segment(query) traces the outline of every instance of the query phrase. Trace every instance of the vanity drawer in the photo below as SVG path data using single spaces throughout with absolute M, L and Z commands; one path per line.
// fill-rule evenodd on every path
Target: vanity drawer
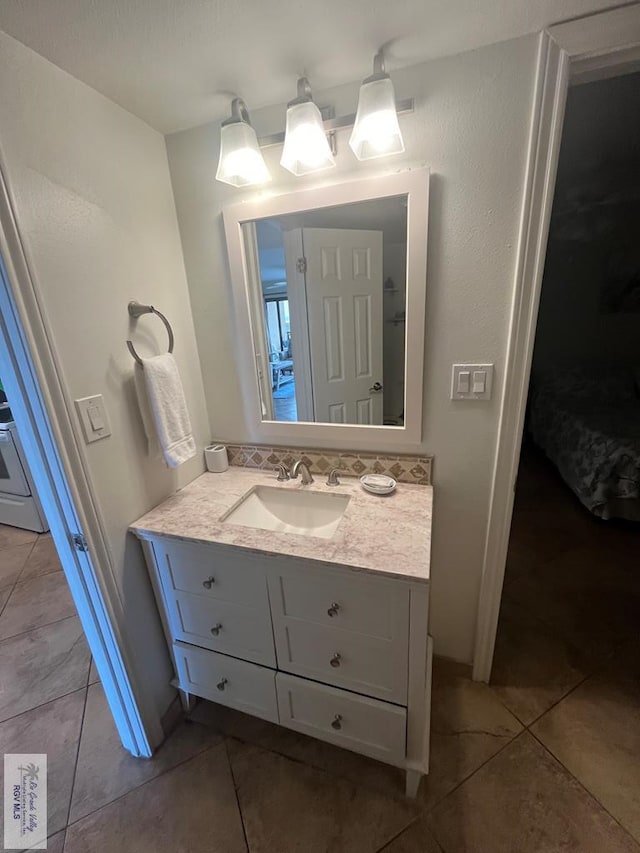
M 210 651 L 176 642 L 173 646 L 178 678 L 181 689 L 192 694 L 274 722 L 278 722 L 278 714 L 274 671 L 270 669 Z
M 393 765 L 404 766 L 406 750 L 406 709 L 370 698 L 360 696 L 278 672 L 276 678 L 279 717 L 281 725 Z
M 178 592 L 168 597 L 167 604 L 172 638 L 243 658 L 258 663 L 275 667 L 276 661 L 269 608 L 248 607 L 182 592 Z
M 407 642 L 398 639 L 391 641 L 294 619 L 284 619 L 275 625 L 276 644 L 279 669 L 403 705 L 407 705 L 407 685 L 408 649 Z
M 406 639 L 409 610 L 409 590 L 404 584 L 388 580 L 327 569 L 317 570 L 306 564 L 286 572 L 281 571 L 270 574 L 268 583 L 275 616 L 291 617 L 389 640 L 402 636 Z
M 254 607 L 268 607 L 268 595 L 264 568 L 258 557 L 229 547 L 156 540 L 153 545 L 157 562 L 165 589 L 186 592 Z

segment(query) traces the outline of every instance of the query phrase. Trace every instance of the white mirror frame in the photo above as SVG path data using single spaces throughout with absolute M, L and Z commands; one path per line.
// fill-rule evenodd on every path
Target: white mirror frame
M 223 214 L 235 308 L 237 357 L 246 421 L 251 441 L 263 444 L 285 444 L 370 450 L 387 448 L 417 449 L 422 438 L 423 378 L 424 365 L 429 169 L 424 167 L 387 175 L 290 192 L 282 195 L 267 195 L 227 207 Z M 253 220 L 390 197 L 407 195 L 407 252 L 405 352 L 405 417 L 403 426 L 388 426 L 263 420 L 252 327 L 250 279 L 241 226 Z

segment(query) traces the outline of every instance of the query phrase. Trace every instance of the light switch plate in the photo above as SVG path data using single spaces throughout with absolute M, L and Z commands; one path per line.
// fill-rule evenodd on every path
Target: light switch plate
M 76 399 L 75 402 L 76 409 L 82 425 L 86 443 L 91 443 L 111 435 L 111 429 L 102 394 Z
M 491 400 L 494 364 L 455 364 L 452 367 L 451 400 Z M 484 383 L 484 391 L 478 392 L 474 391 L 474 386 Z

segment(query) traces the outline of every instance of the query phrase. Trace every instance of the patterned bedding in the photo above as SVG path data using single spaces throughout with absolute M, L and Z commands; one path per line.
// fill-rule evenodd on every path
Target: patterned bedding
M 557 467 L 563 478 L 587 509 L 603 519 L 618 517 L 640 520 L 640 399 L 637 395 L 632 373 L 622 371 L 594 373 L 574 369 L 555 373 L 533 383 L 529 411 L 529 427 L 533 439 Z

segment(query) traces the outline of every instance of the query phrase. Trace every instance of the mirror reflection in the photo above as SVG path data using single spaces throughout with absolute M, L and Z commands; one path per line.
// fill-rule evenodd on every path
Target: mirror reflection
M 402 195 L 254 220 L 242 225 L 263 420 L 404 426 L 404 407 L 407 222 L 407 195 Z

